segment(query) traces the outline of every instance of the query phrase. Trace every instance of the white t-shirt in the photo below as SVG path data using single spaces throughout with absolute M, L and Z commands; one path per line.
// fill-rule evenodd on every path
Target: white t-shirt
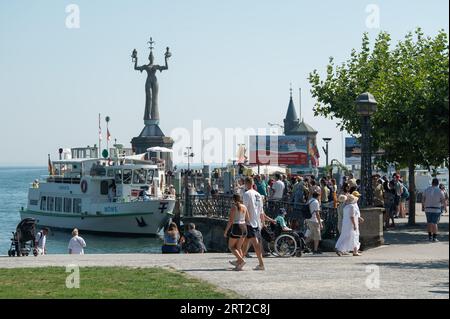
M 284 183 L 280 180 L 279 180 L 275 182 L 274 182 L 272 186 L 273 191 L 274 189 L 273 199 L 282 199 L 283 197 L 285 187 Z
M 309 220 L 309 221 L 319 223 L 319 221 L 317 218 L 317 212 L 320 211 L 320 205 L 317 199 L 314 198 L 310 200 L 309 204 L 309 208 L 312 215 L 312 216 Z
M 71 249 L 71 254 L 84 254 L 84 252 L 83 248 L 86 247 L 86 244 L 83 238 L 79 236 L 75 236 L 71 238 L 71 239 L 68 246 L 68 249 Z
M 37 233 L 35 240 L 36 241 L 38 242 L 38 247 L 36 248 L 43 249 L 41 250 L 45 249 L 46 241 L 46 237 L 41 231 Z
M 425 209 L 425 212 L 432 213 L 441 213 L 441 206 L 445 201 L 445 196 L 443 192 L 436 186 L 431 186 L 426 189 L 423 194 L 423 205 Z
M 247 209 L 249 213 L 249 220 L 248 225 L 254 228 L 261 228 L 261 223 L 260 219 L 263 211 L 263 205 L 262 196 L 255 190 L 252 189 L 245 192 L 243 198 L 243 202 Z

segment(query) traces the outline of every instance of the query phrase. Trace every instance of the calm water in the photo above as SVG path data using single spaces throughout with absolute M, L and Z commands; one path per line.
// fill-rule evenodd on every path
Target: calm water
M 29 186 L 32 181 L 48 172 L 46 168 L 5 168 L 0 167 L 0 255 L 6 255 L 11 243 L 10 239 L 20 219 L 19 211 L 21 207 L 25 207 L 27 200 L 27 194 Z M 162 240 L 156 238 L 120 238 L 101 236 L 81 233 L 80 235 L 85 239 L 87 246 L 84 253 L 160 253 Z M 67 246 L 71 236 L 70 232 L 55 231 L 51 231 L 47 239 L 47 245 L 48 253 L 55 254 L 67 253 Z

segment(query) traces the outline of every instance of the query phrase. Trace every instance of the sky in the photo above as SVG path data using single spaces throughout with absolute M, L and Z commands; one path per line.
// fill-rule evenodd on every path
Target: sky
M 419 26 L 428 35 L 435 35 L 440 29 L 449 30 L 448 0 L 417 1 L 387 0 L 308 1 L 292 0 L 277 1 L 235 0 L 222 1 L 200 0 L 130 0 L 14 1 L 0 0 L 0 132 L 2 151 L 0 166 L 46 166 L 47 153 L 56 159 L 58 148 L 85 146 L 98 143 L 98 113 L 102 115 L 103 134 L 106 130 L 103 119 L 107 115 L 111 117 L 110 130 L 113 139 L 129 147 L 132 138 L 140 133 L 143 127 L 145 73 L 134 71 L 130 56 L 133 49 L 137 49 L 140 64 L 147 61 L 149 36 L 155 40 L 155 62 L 162 65 L 166 46 L 172 53 L 168 70 L 158 74 L 161 128 L 167 135 L 179 129 L 190 131 L 201 121 L 202 128 L 215 128 L 222 132 L 227 128 L 268 128 L 268 122 L 282 124 L 288 106 L 290 82 L 294 91 L 294 102 L 298 110 L 298 88 L 302 87 L 302 118 L 319 132 L 317 138 L 322 164 L 324 160 L 322 137 L 331 137 L 329 158 L 343 159 L 343 135 L 336 126 L 336 121 L 314 116 L 308 74 L 316 68 L 323 74 L 330 56 L 343 63 L 349 56 L 352 48 L 360 48 L 362 33 L 368 32 L 372 41 L 381 30 L 390 32 L 394 43 Z M 79 11 L 79 25 L 73 12 L 73 3 Z M 199 154 L 197 141 L 194 151 Z

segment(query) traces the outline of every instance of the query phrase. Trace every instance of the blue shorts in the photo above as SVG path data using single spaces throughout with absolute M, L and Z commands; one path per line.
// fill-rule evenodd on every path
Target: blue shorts
M 438 224 L 440 220 L 441 213 L 427 212 L 425 212 L 427 221 L 427 223 L 432 224 Z
M 257 238 L 259 240 L 261 238 L 259 228 L 254 228 L 248 225 L 247 226 L 247 237 L 248 239 L 253 238 Z

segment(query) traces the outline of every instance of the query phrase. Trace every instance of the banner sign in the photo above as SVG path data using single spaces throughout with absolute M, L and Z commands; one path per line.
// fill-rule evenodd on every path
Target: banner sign
M 306 136 L 282 136 L 271 135 L 267 136 L 250 136 L 250 164 L 259 165 L 285 165 L 308 166 L 308 148 Z

